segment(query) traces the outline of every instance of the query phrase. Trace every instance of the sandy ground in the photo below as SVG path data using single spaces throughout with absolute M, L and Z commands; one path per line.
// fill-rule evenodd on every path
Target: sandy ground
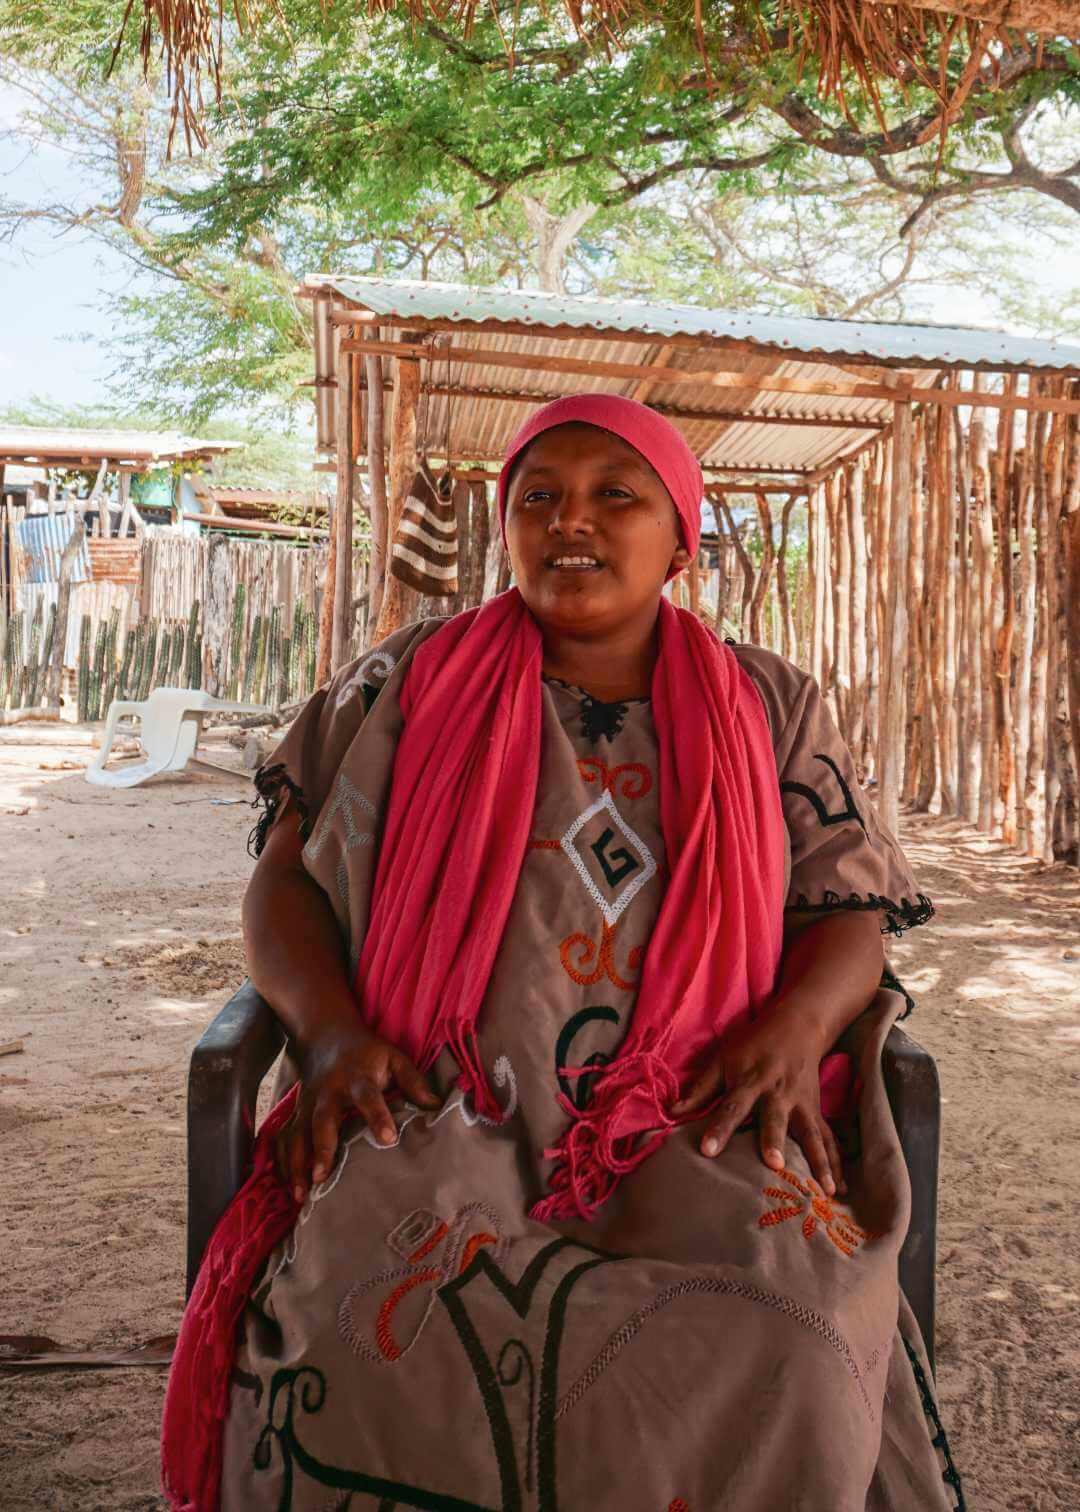
M 182 1298 L 184 1222 L 184 1089 L 187 1057 L 202 1029 L 243 973 L 237 910 L 250 863 L 243 844 L 252 819 L 239 777 L 188 775 L 120 793 L 90 788 L 80 774 L 90 754 L 89 732 L 28 726 L 0 731 L 0 1041 L 22 1037 L 25 1051 L 0 1059 L 0 1332 L 46 1334 L 74 1347 L 121 1347 L 176 1328 Z M 901 834 L 939 917 L 896 947 L 893 962 L 921 1002 L 909 1026 L 938 1059 L 945 1100 L 939 1255 L 939 1383 L 947 1426 L 971 1509 L 1077 1509 L 1080 1498 L 1080 876 L 1019 859 L 964 826 L 910 817 Z M 157 1509 L 156 1442 L 165 1373 L 158 1369 L 0 1374 L 0 1509 Z

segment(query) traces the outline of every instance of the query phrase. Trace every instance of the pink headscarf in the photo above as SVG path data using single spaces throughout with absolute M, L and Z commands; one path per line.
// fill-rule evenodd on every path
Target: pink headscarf
M 568 423 L 585 423 L 607 431 L 628 443 L 649 463 L 670 493 L 679 519 L 683 544 L 694 555 L 700 542 L 703 478 L 698 460 L 677 428 L 654 410 L 634 400 L 610 394 L 583 394 L 558 399 L 540 409 L 525 423 L 510 442 L 498 483 L 498 503 L 504 534 L 510 475 L 526 448 L 542 433 Z

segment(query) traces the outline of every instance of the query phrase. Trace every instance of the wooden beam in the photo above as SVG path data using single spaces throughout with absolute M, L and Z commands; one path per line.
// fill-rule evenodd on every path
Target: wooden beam
M 655 385 L 655 380 L 646 379 L 637 384 L 630 397 L 636 401 L 643 402 L 650 391 Z M 667 342 L 661 347 L 654 360 L 655 365 L 665 366 L 669 364 L 670 360 L 676 349 L 673 343 Z
M 474 365 L 568 374 L 633 382 L 648 377 L 665 386 L 688 386 L 754 392 L 783 393 L 953 406 L 970 406 L 970 392 L 963 390 L 795 378 L 773 374 L 752 376 L 712 370 L 693 372 L 675 368 L 568 357 L 450 346 L 440 347 L 432 359 Z M 984 397 L 987 407 L 1001 409 L 1018 408 L 1080 414 L 1080 400 L 1039 396 L 1014 397 L 987 393 Z M 345 350 L 367 352 L 373 344 L 362 341 L 344 341 Z M 397 356 L 407 349 L 401 343 L 385 343 L 382 349 Z
M 808 483 L 802 482 L 796 484 L 753 481 L 742 483 L 737 481 L 723 482 L 713 482 L 707 480 L 705 490 L 706 496 L 745 492 L 750 493 L 773 493 L 786 495 L 791 494 L 801 496 L 810 492 Z
M 693 422 L 722 422 L 768 424 L 798 427 L 829 427 L 879 431 L 887 426 L 888 420 L 880 418 L 828 415 L 795 415 L 734 410 L 704 411 L 685 409 L 657 403 L 648 403 L 649 408 L 669 419 Z M 459 385 L 422 384 L 421 393 L 428 396 L 482 400 L 486 402 L 503 402 L 543 406 L 565 395 L 471 388 Z M 647 389 L 653 386 L 652 380 L 637 387 Z M 384 382 L 384 390 L 389 393 L 393 390 L 389 382 Z

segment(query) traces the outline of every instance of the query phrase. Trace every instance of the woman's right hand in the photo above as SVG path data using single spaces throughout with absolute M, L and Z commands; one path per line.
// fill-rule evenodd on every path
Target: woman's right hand
M 321 1183 L 332 1168 L 344 1119 L 358 1113 L 381 1144 L 392 1145 L 398 1134 L 384 1094 L 396 1088 L 418 1107 L 435 1109 L 441 1102 L 426 1078 L 403 1052 L 359 1023 L 320 1037 L 317 1042 L 298 1052 L 302 1082 L 293 1116 L 277 1137 L 277 1169 L 299 1203 L 305 1200 L 309 1185 Z

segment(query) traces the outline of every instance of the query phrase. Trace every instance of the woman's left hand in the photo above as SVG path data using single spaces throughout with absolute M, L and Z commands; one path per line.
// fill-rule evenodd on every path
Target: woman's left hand
M 839 1147 L 820 1109 L 819 1063 L 823 1053 L 816 1030 L 779 1005 L 758 1020 L 730 1032 L 720 1041 L 713 1057 L 685 1095 L 671 1109 L 678 1118 L 710 1104 L 721 1090 L 724 1094 L 700 1143 L 701 1154 L 711 1158 L 721 1154 L 740 1125 L 756 1114 L 762 1158 L 770 1170 L 783 1170 L 785 1138 L 790 1135 L 802 1148 L 814 1176 L 828 1196 L 846 1190 Z

